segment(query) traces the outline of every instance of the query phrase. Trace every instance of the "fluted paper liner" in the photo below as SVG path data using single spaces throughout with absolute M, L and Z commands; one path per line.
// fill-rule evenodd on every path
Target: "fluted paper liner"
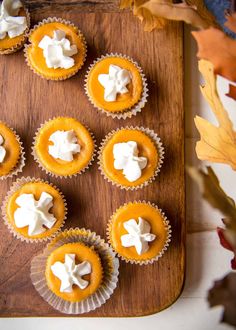
M 128 56 L 116 53 L 113 53 L 109 54 L 103 55 L 92 63 L 89 67 L 86 74 L 85 80 L 85 84 L 84 86 L 86 95 L 87 95 L 89 100 L 94 107 L 98 110 L 113 118 L 122 119 L 130 118 L 140 112 L 145 105 L 147 101 L 148 93 L 147 79 L 146 78 L 141 67 L 132 58 Z M 105 109 L 98 107 L 95 103 L 93 99 L 90 95 L 88 91 L 87 84 L 88 86 L 89 75 L 94 66 L 99 62 L 104 59 L 110 57 L 118 57 L 126 59 L 132 63 L 134 65 L 135 65 L 139 72 L 142 79 L 143 91 L 140 99 L 135 105 L 130 108 L 117 112 L 111 112 Z
M 76 228 L 74 229 L 66 230 L 57 236 L 45 249 L 42 254 L 33 258 L 31 264 L 31 274 L 30 274 L 32 282 L 35 288 L 45 301 L 54 308 L 62 313 L 71 314 L 80 314 L 87 313 L 103 305 L 110 297 L 117 286 L 119 271 L 119 262 L 110 246 L 99 236 L 89 230 Z M 45 275 L 46 263 L 49 256 L 54 250 L 63 245 L 69 243 L 75 243 L 77 242 L 84 243 L 86 246 L 93 247 L 98 254 L 101 260 L 103 268 L 103 279 L 101 285 L 96 292 L 80 302 L 72 302 L 66 301 L 56 295 L 48 288 Z
M 53 117 L 53 118 L 46 121 L 42 124 L 40 126 L 37 130 L 33 139 L 32 152 L 31 154 L 33 155 L 34 159 L 37 163 L 41 170 L 45 171 L 47 175 L 50 175 L 51 177 L 60 178 L 70 178 L 75 177 L 84 173 L 92 164 L 95 158 L 97 151 L 97 147 L 96 140 L 94 135 L 91 131 L 89 127 L 88 127 L 82 123 L 83 125 L 88 131 L 89 132 L 94 144 L 94 150 L 91 158 L 87 165 L 77 173 L 70 175 L 65 175 L 67 176 L 61 175 L 59 175 L 48 170 L 45 167 L 40 160 L 40 159 L 37 154 L 35 147 L 36 142 L 37 138 L 40 133 L 40 131 L 43 127 L 45 125 L 49 122 L 60 117 Z
M 2 176 L 0 176 L 0 181 L 5 179 L 12 178 L 12 177 L 17 175 L 22 172 L 23 168 L 25 165 L 25 154 L 22 141 L 21 140 L 19 136 L 14 129 L 10 127 L 4 122 L 1 122 L 5 125 L 10 128 L 13 133 L 14 133 L 15 137 L 18 142 L 20 146 L 20 156 L 17 162 L 15 167 L 7 174 Z
M 26 13 L 27 28 L 25 29 L 24 34 L 23 32 L 24 37 L 21 42 L 11 47 L 6 49 L 0 48 L 0 55 L 8 55 L 16 52 L 21 49 L 24 45 L 26 43 L 30 26 L 30 14 L 28 10 L 24 5 L 23 7 Z
M 28 39 L 29 39 L 32 33 L 41 26 L 45 24 L 56 22 L 58 22 L 66 25 L 75 28 L 77 33 L 79 37 L 82 41 L 85 49 L 83 61 L 79 67 L 75 68 L 75 70 L 71 73 L 66 75 L 66 74 L 61 77 L 49 77 L 38 72 L 31 63 L 28 56 L 28 48 L 33 46 L 31 45 L 33 44 L 26 44 L 24 48 L 24 54 L 26 62 L 30 69 L 36 74 L 42 78 L 47 79 L 45 80 L 61 81 L 65 80 L 73 76 L 81 69 L 84 64 L 86 60 L 87 54 L 87 44 L 84 36 L 77 26 L 72 23 L 71 22 L 61 18 L 53 17 L 49 17 L 46 19 L 44 19 L 33 27 L 29 32 L 28 35 Z
M 164 157 L 164 148 L 162 144 L 161 140 L 155 132 L 149 128 L 139 127 L 127 126 L 129 127 L 122 127 L 112 131 L 106 135 L 102 142 L 98 152 L 98 161 L 99 169 L 104 178 L 109 182 L 118 187 L 122 189 L 129 190 L 137 190 L 149 185 L 152 181 L 153 182 L 159 173 L 163 163 Z M 139 185 L 135 186 L 126 186 L 112 180 L 107 176 L 104 170 L 102 158 L 102 155 L 104 148 L 111 137 L 119 131 L 124 129 L 127 130 L 139 130 L 139 131 L 144 133 L 152 140 L 156 147 L 158 154 L 159 157 L 157 167 L 152 177 L 151 177 L 143 183 Z
M 3 219 L 5 224 L 13 235 L 15 237 L 23 242 L 24 241 L 28 243 L 41 242 L 45 242 L 52 239 L 53 238 L 60 232 L 62 227 L 64 226 L 66 218 L 67 218 L 67 204 L 64 196 L 60 190 L 54 185 L 50 183 L 47 181 L 41 179 L 37 179 L 33 177 L 23 177 L 21 178 L 16 180 L 11 187 L 6 196 L 4 200 L 1 208 L 2 214 Z M 18 190 L 24 185 L 30 182 L 40 182 L 45 183 L 49 185 L 58 191 L 64 203 L 65 208 L 65 212 L 64 219 L 61 224 L 57 231 L 56 231 L 50 236 L 45 237 L 41 238 L 29 238 L 24 236 L 15 230 L 15 229 L 8 220 L 7 214 L 6 209 L 7 211 L 7 204 L 10 197 Z
M 168 247 L 171 241 L 171 234 L 172 232 L 171 227 L 167 218 L 164 213 L 156 204 L 144 201 L 136 201 L 132 202 L 126 203 L 119 207 L 112 215 L 108 223 L 107 230 L 107 238 L 109 243 L 115 251 L 118 257 L 120 257 L 124 262 L 139 265 L 146 265 L 154 263 L 154 262 L 159 260 L 164 254 Z M 154 258 L 145 260 L 137 260 L 129 259 L 121 255 L 114 249 L 111 237 L 112 224 L 114 215 L 115 215 L 118 210 L 130 204 L 139 204 L 137 203 L 142 203 L 151 206 L 157 210 L 161 215 L 163 219 L 163 223 L 164 223 L 167 234 L 166 241 L 162 249 Z

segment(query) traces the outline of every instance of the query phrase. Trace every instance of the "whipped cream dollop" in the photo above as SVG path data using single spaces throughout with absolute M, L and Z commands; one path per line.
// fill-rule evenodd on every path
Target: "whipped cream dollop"
M 76 265 L 75 262 L 75 254 L 65 254 L 65 262 L 63 263 L 58 261 L 54 263 L 51 267 L 51 269 L 54 275 L 59 278 L 61 282 L 60 291 L 61 292 L 71 293 L 73 284 L 77 285 L 80 289 L 84 289 L 88 286 L 89 282 L 88 281 L 83 279 L 82 277 L 91 273 L 92 269 L 91 264 L 87 261 L 85 261 L 81 263 Z
M 70 40 L 66 38 L 66 33 L 61 30 L 55 30 L 53 34 L 53 38 L 46 35 L 41 40 L 38 45 L 39 48 L 43 49 L 43 54 L 47 64 L 48 68 L 55 68 L 53 69 L 61 68 L 68 69 L 74 66 L 75 60 L 71 57 L 79 52 L 76 45 L 71 45 Z
M 37 235 L 42 233 L 46 230 L 45 226 L 49 229 L 53 227 L 54 224 L 57 220 L 49 211 L 53 205 L 53 197 L 49 194 L 45 192 L 42 192 L 39 201 L 35 200 L 35 199 L 33 194 L 21 194 L 15 201 L 19 208 L 17 208 L 14 214 L 14 218 L 15 224 L 17 228 L 22 228 L 28 226 L 28 235 L 32 236 Z
M 117 95 L 118 93 L 123 94 L 127 93 L 128 91 L 127 87 L 126 87 L 131 81 L 132 77 L 131 72 L 127 70 L 115 65 L 110 65 L 109 68 L 109 73 L 107 74 L 99 74 L 98 79 L 98 80 L 105 90 L 104 93 L 104 100 L 108 102 L 111 102 L 116 101 Z
M 9 38 L 13 38 L 20 35 L 24 32 L 27 27 L 27 24 L 26 17 L 21 16 L 17 16 L 21 7 L 23 6 L 21 2 L 18 0 L 3 0 L 1 4 L 0 15 L 0 39 L 4 39 L 8 34 Z
M 0 133 L 0 163 L 3 163 L 4 160 L 6 155 L 6 150 L 2 145 L 4 141 L 3 137 Z
M 69 162 L 73 160 L 73 155 L 80 152 L 81 148 L 77 140 L 77 138 L 74 131 L 73 130 L 67 131 L 58 131 L 60 130 L 56 131 L 50 136 L 49 141 L 53 142 L 53 144 L 48 147 L 49 154 L 56 159 L 61 159 L 61 160 Z
M 145 157 L 138 157 L 138 150 L 137 143 L 134 141 L 129 141 L 127 142 L 114 144 L 113 148 L 114 164 L 114 168 L 118 170 L 123 170 L 123 173 L 125 177 L 128 181 L 133 182 L 140 178 L 142 174 L 142 169 L 144 169 L 147 165 L 147 158 Z
M 156 235 L 150 233 L 151 229 L 149 222 L 140 217 L 138 219 L 138 224 L 135 219 L 131 219 L 123 223 L 123 225 L 128 234 L 122 235 L 121 238 L 121 243 L 123 247 L 130 247 L 134 246 L 138 254 L 140 255 L 148 251 L 149 247 L 148 243 L 153 241 L 156 239 Z

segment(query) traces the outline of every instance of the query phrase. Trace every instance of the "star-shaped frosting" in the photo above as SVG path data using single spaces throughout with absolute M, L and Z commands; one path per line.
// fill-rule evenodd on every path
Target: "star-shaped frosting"
M 92 269 L 91 264 L 87 261 L 85 261 L 81 263 L 76 265 L 75 262 L 75 254 L 65 254 L 65 262 L 63 263 L 58 261 L 54 263 L 51 267 L 51 269 L 54 275 L 59 278 L 61 282 L 60 291 L 68 293 L 72 292 L 73 288 L 72 287 L 73 285 L 77 285 L 80 289 L 85 289 L 89 284 L 90 283 L 82 278 L 82 277 L 91 273 Z
M 53 197 L 49 194 L 43 191 L 39 200 L 35 200 L 35 199 L 33 194 L 22 194 L 17 198 L 15 202 L 19 206 L 16 210 L 14 214 L 14 218 L 15 224 L 17 228 L 22 228 L 28 226 L 28 235 L 32 236 L 37 235 L 42 233 L 46 230 L 45 226 L 49 229 L 53 227 L 54 224 L 57 220 L 52 213 L 49 212 L 53 205 Z
M 138 219 L 138 224 L 135 219 L 131 219 L 125 222 L 124 223 L 123 225 L 128 234 L 123 235 L 121 236 L 121 240 L 122 246 L 126 247 L 130 247 L 134 246 L 138 254 L 140 255 L 148 251 L 149 247 L 148 243 L 153 241 L 156 239 L 156 235 L 150 233 L 151 229 L 149 222 L 140 217 Z
M 126 87 L 131 81 L 131 74 L 128 70 L 120 68 L 119 66 L 114 65 L 110 65 L 109 68 L 109 73 L 107 74 L 101 74 L 97 77 L 100 83 L 104 88 L 105 89 L 104 94 L 104 99 L 105 101 L 110 102 L 116 101 L 117 95 L 118 93 L 123 94 L 127 93 L 128 91 L 127 87 Z

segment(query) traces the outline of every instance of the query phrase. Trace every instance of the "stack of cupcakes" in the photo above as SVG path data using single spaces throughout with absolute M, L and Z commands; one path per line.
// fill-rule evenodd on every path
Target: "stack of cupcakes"
M 31 276 L 32 282 L 39 294 L 53 307 L 63 313 L 74 314 L 86 313 L 99 307 L 109 299 L 117 285 L 119 262 L 116 255 L 126 262 L 141 265 L 146 265 L 158 260 L 168 248 L 171 238 L 171 227 L 164 213 L 153 203 L 142 201 L 129 202 L 117 209 L 108 222 L 107 233 L 108 244 L 92 231 L 78 228 L 61 231 L 67 216 L 67 204 L 61 191 L 49 182 L 29 177 L 23 177 L 14 183 L 7 194 L 2 206 L 3 219 L 10 232 L 17 238 L 23 241 L 32 243 L 50 241 L 42 253 L 33 258 L 31 265 Z M 86 59 L 87 49 L 85 38 L 78 28 L 70 22 L 59 18 L 48 18 L 37 24 L 29 31 L 30 20 L 29 13 L 20 1 L 4 0 L 1 5 L 0 30 L 0 54 L 10 54 L 22 48 L 28 38 L 29 43 L 25 45 L 24 52 L 27 64 L 35 73 L 44 79 L 58 81 L 70 78 L 81 69 Z M 104 179 L 121 189 L 130 190 L 141 189 L 155 180 L 161 168 L 164 157 L 164 149 L 161 141 L 156 133 L 148 128 L 128 126 L 113 130 L 105 136 L 99 149 L 98 160 L 99 168 Z M 130 118 L 140 112 L 146 104 L 148 95 L 147 80 L 140 66 L 128 56 L 112 53 L 99 58 L 90 65 L 85 78 L 85 92 L 94 108 L 112 118 L 123 119 Z M 96 153 L 96 141 L 90 130 L 76 119 L 67 117 L 56 117 L 47 121 L 38 128 L 33 141 L 32 152 L 35 161 L 46 174 L 58 178 L 70 178 L 83 173 L 93 161 Z M 25 156 L 22 144 L 18 135 L 4 123 L 0 121 L 0 178 L 4 179 L 20 173 L 25 165 Z M 9 16 L 15 23 L 14 29 L 9 23 Z

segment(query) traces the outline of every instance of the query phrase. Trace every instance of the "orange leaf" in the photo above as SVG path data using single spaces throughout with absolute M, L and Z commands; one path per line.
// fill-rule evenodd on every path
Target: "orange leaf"
M 235 32 L 236 34 L 236 13 L 228 13 L 224 16 L 226 17 L 226 21 L 224 25 L 233 32 Z
M 207 60 L 213 63 L 215 73 L 220 75 L 232 81 L 236 81 L 236 41 L 227 36 L 221 31 L 215 28 L 211 28 L 204 30 L 195 32 L 191 32 L 197 41 L 198 45 L 198 53 L 197 55 L 199 58 Z

